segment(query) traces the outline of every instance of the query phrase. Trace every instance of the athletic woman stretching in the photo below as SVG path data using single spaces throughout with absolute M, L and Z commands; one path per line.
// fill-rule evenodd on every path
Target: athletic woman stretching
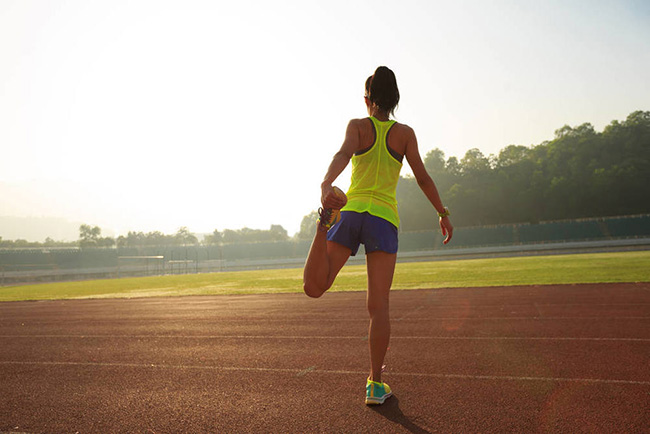
M 381 65 L 366 82 L 365 102 L 370 118 L 350 120 L 343 145 L 334 156 L 321 186 L 322 192 L 319 224 L 304 269 L 304 292 L 311 297 L 319 297 L 331 287 L 337 275 L 350 256 L 356 254 L 360 244 L 364 244 L 366 255 L 368 283 L 367 306 L 370 315 L 369 342 L 371 369 L 366 386 L 366 404 L 381 404 L 392 395 L 389 386 L 381 381 L 382 366 L 390 338 L 389 297 L 396 261 L 399 219 L 397 209 L 396 190 L 403 158 L 405 156 L 421 189 L 438 213 L 440 226 L 446 244 L 451 240 L 453 232 L 448 210 L 443 205 L 434 182 L 426 171 L 419 152 L 414 132 L 409 126 L 389 120 L 400 99 L 394 72 Z M 352 160 L 352 180 L 347 196 L 332 184 Z

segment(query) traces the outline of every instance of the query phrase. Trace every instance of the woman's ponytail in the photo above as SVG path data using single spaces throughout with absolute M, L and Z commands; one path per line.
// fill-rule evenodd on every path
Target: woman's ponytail
M 379 66 L 374 73 L 366 82 L 366 90 L 369 100 L 388 114 L 392 115 L 399 102 L 400 97 L 395 75 L 392 70 L 384 66 Z

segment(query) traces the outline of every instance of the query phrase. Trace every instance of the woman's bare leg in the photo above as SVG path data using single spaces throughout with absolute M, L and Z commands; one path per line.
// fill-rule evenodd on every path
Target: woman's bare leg
M 305 293 L 311 297 L 319 297 L 331 287 L 336 277 L 343 266 L 351 255 L 351 250 L 343 245 L 326 240 L 327 232 L 320 227 L 318 227 L 308 255 L 303 274 L 303 288 Z
M 368 338 L 371 363 L 370 379 L 377 382 L 381 382 L 381 372 L 384 360 L 388 347 L 390 336 L 389 301 L 389 294 L 392 283 L 396 261 L 396 254 L 391 254 L 381 251 L 377 251 L 367 254 L 368 285 L 367 300 L 367 305 L 370 317 L 369 334 Z

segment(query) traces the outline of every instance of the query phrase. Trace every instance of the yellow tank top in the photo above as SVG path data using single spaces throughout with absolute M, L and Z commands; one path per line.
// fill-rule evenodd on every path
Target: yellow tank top
M 351 185 L 347 193 L 348 201 L 341 211 L 369 212 L 367 213 L 384 219 L 399 227 L 399 219 L 397 207 L 396 190 L 402 164 L 388 149 L 386 140 L 389 130 L 394 124 L 395 120 L 380 121 L 373 117 L 369 117 L 375 129 L 375 141 L 371 147 L 355 154 L 351 159 L 352 167 Z

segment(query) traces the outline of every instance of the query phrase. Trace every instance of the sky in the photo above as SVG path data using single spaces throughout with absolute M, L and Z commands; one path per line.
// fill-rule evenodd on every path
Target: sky
M 182 225 L 199 234 L 245 227 L 267 230 L 271 224 L 280 224 L 292 235 L 298 231 L 303 217 L 320 206 L 320 184 L 334 153 L 340 148 L 349 119 L 367 116 L 363 99 L 364 81 L 381 64 L 395 71 L 402 98 L 395 119 L 414 128 L 422 155 L 435 148 L 460 159 L 472 147 L 489 156 L 512 144 L 533 146 L 553 138 L 556 128 L 590 122 L 598 131 L 636 110 L 650 110 L 650 2 L 646 0 L 538 1 L 360 1 L 252 0 L 246 1 L 84 0 L 68 1 L 0 0 L 0 216 L 61 218 L 100 226 L 105 234 L 119 235 L 131 231 L 175 233 Z M 336 183 L 345 190 L 349 185 L 349 166 Z

